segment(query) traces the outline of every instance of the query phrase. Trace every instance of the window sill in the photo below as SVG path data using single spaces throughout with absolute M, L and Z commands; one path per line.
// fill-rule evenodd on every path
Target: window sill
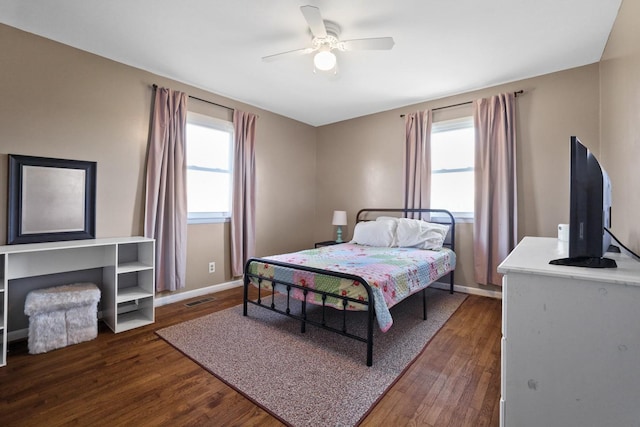
M 456 223 L 474 223 L 474 218 L 465 216 L 466 217 L 458 217 L 454 215 L 454 216 Z
M 189 225 L 194 224 L 208 224 L 221 223 L 230 222 L 230 218 L 192 218 L 187 220 L 187 224 Z
M 458 223 L 473 223 L 474 221 L 474 217 L 472 214 L 458 213 L 452 213 L 457 224 Z M 450 217 L 445 215 L 432 214 L 431 216 L 432 220 L 438 221 L 436 220 L 441 219 L 446 222 L 450 221 Z

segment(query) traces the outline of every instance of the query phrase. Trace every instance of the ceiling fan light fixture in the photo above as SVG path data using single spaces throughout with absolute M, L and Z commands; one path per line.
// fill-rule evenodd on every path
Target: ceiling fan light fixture
M 310 47 L 298 49 L 267 56 L 262 58 L 263 61 L 270 62 L 276 59 L 294 57 L 314 53 L 313 60 L 313 72 L 317 74 L 332 75 L 338 75 L 338 66 L 335 51 L 345 52 L 356 50 L 390 50 L 394 45 L 393 37 L 383 37 L 359 39 L 340 40 L 341 27 L 336 23 L 322 19 L 319 7 L 308 5 L 299 7 L 309 27 L 309 32 L 312 37 Z
M 336 66 L 337 59 L 334 53 L 327 49 L 322 49 L 314 55 L 314 65 L 318 70 L 323 71 L 328 71 L 332 69 Z

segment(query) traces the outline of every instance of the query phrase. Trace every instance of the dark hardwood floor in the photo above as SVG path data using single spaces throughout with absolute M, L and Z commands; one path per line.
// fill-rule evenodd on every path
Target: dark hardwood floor
M 236 305 L 242 302 L 241 287 L 212 295 L 215 300 L 190 307 L 185 307 L 185 301 L 156 308 L 156 324 L 115 335 L 101 323 L 98 339 L 38 355 L 28 355 L 26 341 L 9 344 L 8 366 L 0 368 L 0 426 L 116 425 L 137 426 L 171 425 L 240 426 L 281 426 L 280 422 L 183 355 L 157 336 L 154 331 L 164 327 Z M 424 352 L 377 404 L 363 421 L 362 426 L 497 426 L 499 422 L 501 312 L 501 300 L 470 296 L 431 341 Z

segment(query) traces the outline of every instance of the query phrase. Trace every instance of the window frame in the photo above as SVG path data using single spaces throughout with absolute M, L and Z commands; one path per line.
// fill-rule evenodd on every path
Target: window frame
M 432 123 L 431 136 L 436 133 L 452 131 L 461 129 L 474 128 L 474 119 L 472 115 L 462 117 L 453 119 L 444 120 Z M 451 212 L 456 220 L 463 223 L 466 222 L 473 222 L 475 217 L 475 209 L 471 212 Z M 456 172 L 475 171 L 475 163 L 474 166 L 465 168 L 431 170 L 431 175 L 438 174 L 443 174 Z M 432 214 L 432 216 L 437 218 L 438 214 Z M 474 151 L 475 149 L 475 140 L 474 142 Z M 475 194 L 474 196 L 474 204 L 475 202 Z
M 187 203 L 187 224 L 200 224 L 229 222 L 232 214 L 233 184 L 233 156 L 234 127 L 232 122 L 203 114 L 189 111 L 187 113 L 187 125 L 191 124 L 229 133 L 229 169 L 209 168 L 198 166 L 186 164 L 187 173 L 190 170 L 196 170 L 217 173 L 229 173 L 229 206 L 230 208 L 228 212 L 189 212 Z M 187 136 L 186 141 L 186 150 L 189 151 L 189 141 Z M 187 158 L 187 152 L 184 157 Z

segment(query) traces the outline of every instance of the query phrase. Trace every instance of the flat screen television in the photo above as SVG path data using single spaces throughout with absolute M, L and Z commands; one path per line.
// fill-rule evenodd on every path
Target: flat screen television
M 597 268 L 613 268 L 617 266 L 614 260 L 603 257 L 610 247 L 611 237 L 605 229 L 611 227 L 611 185 L 608 175 L 588 148 L 583 145 L 577 137 L 571 136 L 570 191 L 570 210 L 568 258 L 551 261 L 553 264 Z

